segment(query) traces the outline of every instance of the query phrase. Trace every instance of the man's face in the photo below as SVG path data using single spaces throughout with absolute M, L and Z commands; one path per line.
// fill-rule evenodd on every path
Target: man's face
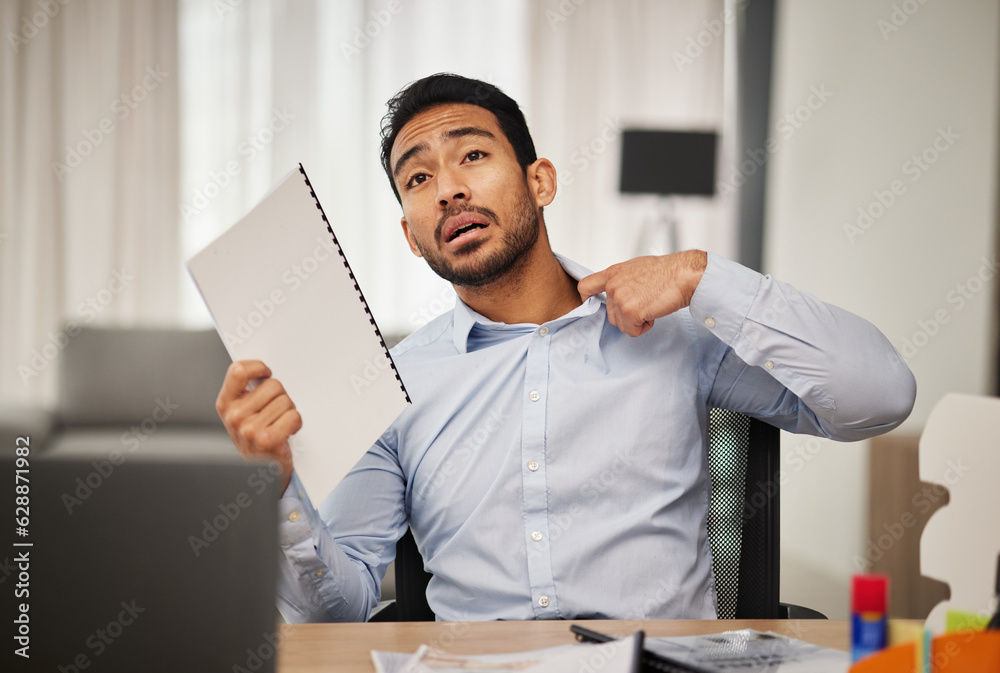
M 492 283 L 517 267 L 538 240 L 539 230 L 538 203 L 516 158 L 513 148 L 491 112 L 478 106 L 466 104 L 446 104 L 429 109 L 417 115 L 402 128 L 393 146 L 390 159 L 404 214 L 401 223 L 412 251 L 425 259 L 433 271 L 446 280 L 460 286 L 477 287 Z

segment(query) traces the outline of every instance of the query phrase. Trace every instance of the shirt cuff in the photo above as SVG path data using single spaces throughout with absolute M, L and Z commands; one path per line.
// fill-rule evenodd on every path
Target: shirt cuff
M 294 471 L 288 487 L 278 502 L 279 542 L 282 547 L 287 548 L 297 545 L 308 539 L 315 539 L 316 531 L 322 527 L 321 519 L 309 499 L 305 489 Z
M 706 268 L 689 305 L 689 312 L 696 322 L 703 325 L 726 345 L 731 346 L 738 335 L 756 297 L 763 277 L 760 273 L 709 252 Z

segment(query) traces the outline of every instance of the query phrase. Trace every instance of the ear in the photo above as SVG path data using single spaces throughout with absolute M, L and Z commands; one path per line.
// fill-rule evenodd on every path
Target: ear
M 536 204 L 539 208 L 549 205 L 555 197 L 557 186 L 556 170 L 552 162 L 544 158 L 539 158 L 527 167 L 526 174 L 528 185 Z
M 409 227 L 405 215 L 400 221 L 403 232 L 409 246 L 413 254 L 418 257 L 423 257 L 417 245 L 414 237 Z

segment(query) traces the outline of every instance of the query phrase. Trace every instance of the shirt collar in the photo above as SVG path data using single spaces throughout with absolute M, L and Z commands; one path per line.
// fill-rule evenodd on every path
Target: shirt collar
M 524 324 L 510 325 L 489 320 L 466 305 L 458 297 L 453 314 L 453 336 L 455 346 L 459 353 L 467 353 L 470 333 L 477 325 L 486 329 L 500 331 L 523 332 L 528 325 Z M 603 293 L 591 297 L 565 315 L 545 324 L 552 326 L 558 326 L 587 315 L 594 314 L 607 299 Z M 556 253 L 556 260 L 570 276 L 578 281 L 591 273 L 589 269 Z

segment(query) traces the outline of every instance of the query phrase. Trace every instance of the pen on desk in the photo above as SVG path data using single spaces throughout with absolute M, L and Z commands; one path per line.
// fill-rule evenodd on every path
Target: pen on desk
M 713 673 L 706 669 L 647 650 L 642 651 L 642 665 L 644 671 L 655 671 L 663 673 Z M 570 628 L 579 641 L 603 643 L 617 639 L 615 637 L 604 634 L 573 624 Z M 643 630 L 637 633 L 644 634 Z
M 997 570 L 995 584 L 995 595 L 997 599 L 997 609 L 987 625 L 987 630 L 1000 630 L 1000 555 L 998 555 Z

